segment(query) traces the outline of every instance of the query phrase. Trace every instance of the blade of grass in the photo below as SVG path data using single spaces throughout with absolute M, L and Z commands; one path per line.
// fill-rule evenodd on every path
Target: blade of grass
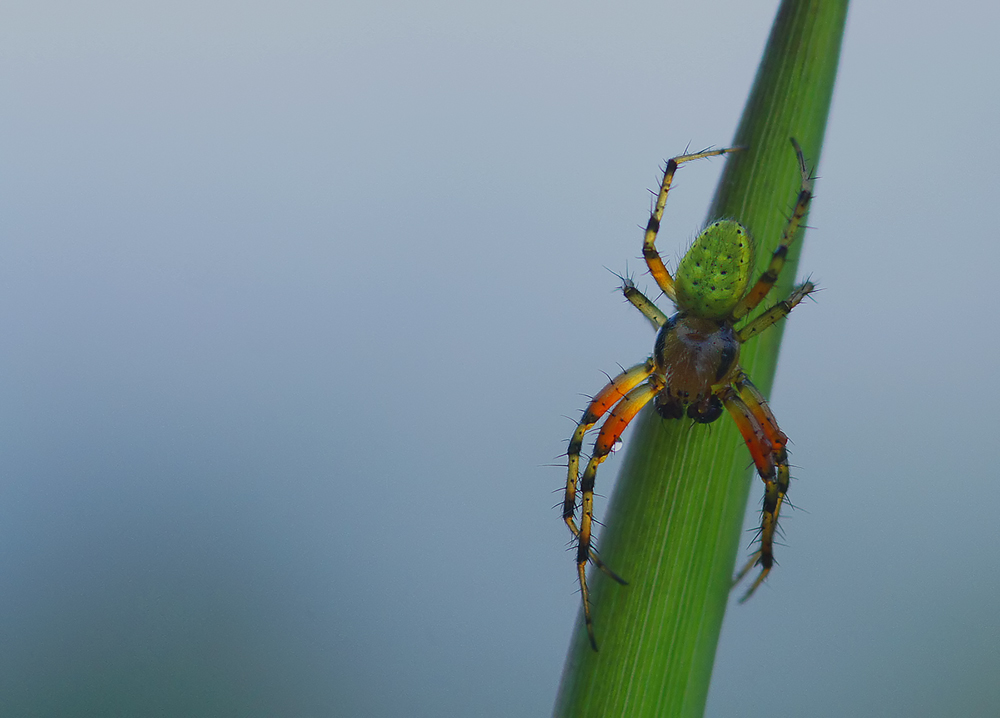
M 602 558 L 631 583 L 621 587 L 599 572 L 591 573 L 595 625 L 602 650 L 591 651 L 581 619 L 566 664 L 555 713 L 566 718 L 629 716 L 702 716 L 737 554 L 750 487 L 761 485 L 749 479 L 750 459 L 740 435 L 726 416 L 708 427 L 660 419 L 648 406 L 635 424 L 601 538 Z M 781 4 L 733 144 L 748 148 L 730 156 L 707 218 L 734 218 L 746 225 L 757 242 L 757 267 L 766 266 L 798 191 L 800 179 L 789 137 L 801 143 L 810 169 L 817 166 L 831 99 L 847 10 L 847 0 L 784 0 Z M 772 386 L 783 322 L 744 346 L 740 360 L 765 395 Z M 802 237 L 798 237 L 771 301 L 787 296 L 794 279 Z

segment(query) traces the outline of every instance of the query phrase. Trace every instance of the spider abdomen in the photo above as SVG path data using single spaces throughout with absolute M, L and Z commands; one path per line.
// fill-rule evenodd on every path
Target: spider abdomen
M 739 341 L 730 322 L 690 316 L 682 312 L 675 315 L 662 327 L 657 337 L 654 352 L 656 373 L 664 377 L 666 385 L 657 398 L 656 407 L 664 418 L 679 418 L 687 408 L 689 416 L 705 423 L 713 420 L 721 413 L 713 400 L 713 386 L 723 383 L 738 365 Z
M 691 315 L 711 319 L 721 319 L 727 316 L 746 292 L 752 271 L 752 242 L 749 234 L 743 226 L 733 220 L 717 220 L 702 230 L 680 262 L 675 277 L 676 304 L 679 309 Z

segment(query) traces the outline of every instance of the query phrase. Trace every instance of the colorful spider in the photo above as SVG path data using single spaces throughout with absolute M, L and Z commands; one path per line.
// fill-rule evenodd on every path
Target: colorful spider
M 646 228 L 642 251 L 647 267 L 663 293 L 675 304 L 678 312 L 669 318 L 628 279 L 623 282 L 623 294 L 658 330 L 652 357 L 614 377 L 591 401 L 570 440 L 563 517 L 577 541 L 577 567 L 587 631 L 593 649 L 598 650 L 591 617 L 586 572 L 588 560 L 621 584 L 627 583 L 602 563 L 592 545 L 593 499 L 596 470 L 614 448 L 626 426 L 650 400 L 663 419 L 689 418 L 699 423 L 712 423 L 728 410 L 747 444 L 757 471 L 765 485 L 759 548 L 737 575 L 737 583 L 758 563 L 762 570 L 741 600 L 746 600 L 765 579 L 773 566 L 773 541 L 780 508 L 789 487 L 789 468 L 785 446 L 787 441 L 761 393 L 739 365 L 740 345 L 782 319 L 816 287 L 808 280 L 794 289 L 789 297 L 736 328 L 761 302 L 779 277 L 790 245 L 812 198 L 812 181 L 799 144 L 792 138 L 801 176 L 798 199 L 767 269 L 752 287 L 753 242 L 747 230 L 734 220 L 723 219 L 712 222 L 697 237 L 671 277 L 654 245 L 673 176 L 680 164 L 696 159 L 727 154 L 740 148 L 709 150 L 675 157 L 667 162 L 658 196 Z M 582 477 L 579 473 L 581 450 L 585 433 L 607 414 Z M 579 528 L 576 522 L 578 481 L 582 502 Z

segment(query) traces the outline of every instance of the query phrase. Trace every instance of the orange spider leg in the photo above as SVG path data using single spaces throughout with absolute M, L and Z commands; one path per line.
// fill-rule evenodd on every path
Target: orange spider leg
M 682 163 L 697 159 L 721 155 L 737 151 L 743 148 L 736 147 L 714 150 L 707 150 L 697 153 L 681 155 L 668 160 L 663 176 L 657 198 L 646 227 L 643 245 L 643 256 L 649 270 L 660 288 L 671 300 L 675 302 L 674 280 L 666 268 L 655 246 L 656 239 L 670 187 L 677 168 Z
M 812 197 L 812 179 L 807 169 L 801 148 L 793 137 L 791 141 L 796 153 L 802 179 L 800 191 L 793 211 L 786 224 L 780 243 L 773 253 L 768 268 L 732 311 L 731 318 L 736 321 L 744 317 L 762 301 L 776 282 L 785 263 L 789 247 L 793 241 L 807 210 Z
M 775 472 L 772 453 L 772 444 L 759 420 L 751 411 L 739 394 L 730 387 L 726 387 L 719 396 L 735 422 L 747 446 L 758 472 L 763 480 L 772 480 Z
M 590 402 L 570 441 L 567 453 L 568 459 L 568 473 L 563 505 L 563 518 L 575 538 L 580 534 L 575 521 L 577 483 L 579 476 L 580 458 L 584 436 L 605 414 L 613 406 L 624 398 L 626 394 L 646 379 L 654 368 L 654 362 L 652 358 L 643 363 L 632 367 L 612 379 Z M 626 583 L 601 562 L 597 556 L 592 554 L 591 557 L 597 566 L 621 583 Z
M 582 476 L 580 489 L 583 495 L 581 523 L 578 538 L 577 563 L 586 627 L 591 645 L 596 652 L 597 646 L 590 610 L 589 591 L 586 579 L 586 564 L 592 556 L 591 545 L 591 537 L 593 517 L 593 496 L 597 468 L 605 460 L 628 425 L 642 408 L 665 386 L 663 380 L 653 374 L 647 382 L 631 390 L 611 411 L 601 428 L 595 443 L 591 458 Z
M 740 371 L 733 382 L 741 398 L 761 425 L 774 450 L 787 445 L 787 437 L 779 428 L 776 419 L 770 409 L 765 398 L 753 383 L 745 372 Z
M 777 422 L 764 397 L 746 374 L 741 372 L 735 380 L 735 385 L 746 405 L 758 420 L 771 444 L 776 471 L 774 489 L 777 493 L 775 497 L 769 498 L 765 495 L 765 507 L 773 504 L 773 510 L 770 516 L 762 519 L 762 544 L 759 557 L 764 564 L 773 565 L 773 535 L 776 530 L 781 507 L 788 492 L 790 481 L 790 473 L 786 448 L 788 438 L 779 428 Z M 764 578 L 758 578 L 740 601 L 744 601 L 751 596 Z M 771 528 L 768 542 L 764 543 L 765 521 Z M 740 579 L 757 562 L 753 560 L 739 574 Z M 766 552 L 769 558 L 763 558 Z
M 785 447 L 788 439 L 778 427 L 774 417 L 760 393 L 741 371 L 736 380 L 738 393 L 728 388 L 721 397 L 742 435 L 754 461 L 758 473 L 765 485 L 765 494 L 762 512 L 760 536 L 760 548 L 736 576 L 734 584 L 739 582 L 754 565 L 761 564 L 761 573 L 740 600 L 746 601 L 767 577 L 773 565 L 773 542 L 778 516 L 789 482 L 789 472 Z

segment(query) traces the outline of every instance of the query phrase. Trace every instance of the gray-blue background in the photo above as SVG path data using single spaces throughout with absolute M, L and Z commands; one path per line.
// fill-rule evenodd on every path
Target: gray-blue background
M 555 464 L 583 402 L 618 365 L 643 359 L 653 338 L 643 319 L 620 300 L 611 270 L 639 269 L 640 228 L 664 157 L 732 138 L 777 2 L 315 2 L 6 1 L 0 10 L 0 714 L 14 716 L 537 716 L 549 713 L 579 603 L 565 529 L 553 507 L 565 476 Z M 709 706 L 709 716 L 983 716 L 1000 714 L 1000 588 L 996 446 L 999 390 L 997 323 L 998 15 L 982 3 L 854 3 L 801 270 L 826 289 L 789 322 L 772 405 L 793 442 L 796 476 L 780 569 L 752 602 L 727 614 Z M 699 228 L 721 161 L 685 168 L 668 210 L 661 247 L 673 260 Z M 610 460 L 601 490 L 609 494 L 617 462 Z

